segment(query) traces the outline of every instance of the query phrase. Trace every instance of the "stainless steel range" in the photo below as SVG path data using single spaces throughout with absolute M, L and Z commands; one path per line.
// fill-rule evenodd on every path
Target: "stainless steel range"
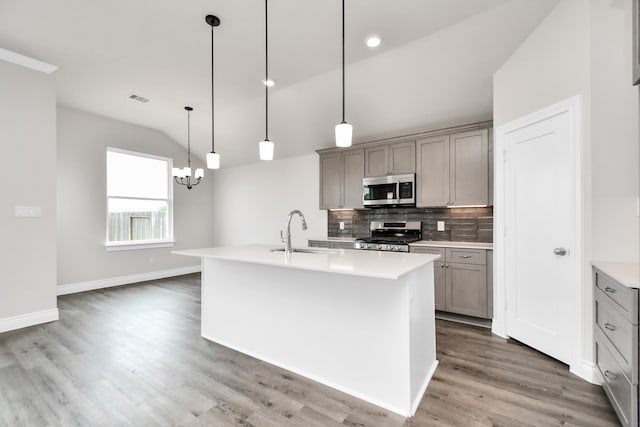
M 409 243 L 421 240 L 421 221 L 403 221 L 401 222 L 372 222 L 370 226 L 371 234 L 370 238 L 357 239 L 354 243 L 354 249 L 387 251 L 404 252 L 409 252 Z

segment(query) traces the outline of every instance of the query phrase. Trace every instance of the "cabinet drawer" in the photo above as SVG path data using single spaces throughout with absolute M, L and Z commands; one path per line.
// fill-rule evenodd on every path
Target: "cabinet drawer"
M 483 249 L 478 250 L 474 249 L 462 249 L 446 248 L 446 259 L 447 263 L 462 263 L 467 264 L 486 265 L 486 251 Z
M 595 286 L 599 289 L 619 307 L 627 320 L 633 324 L 638 324 L 638 289 L 627 288 L 600 271 L 596 269 L 594 271 L 594 280 Z
M 638 326 L 628 322 L 618 310 L 614 307 L 614 303 L 597 288 L 595 292 L 596 304 L 596 324 L 612 345 L 612 351 L 615 351 L 620 366 L 631 383 L 636 385 L 638 384 L 637 359 L 638 354 L 636 350 L 638 345 Z
M 631 384 L 616 361 L 611 350 L 607 345 L 605 340 L 601 337 L 596 339 L 596 361 L 598 368 L 603 380 L 602 384 L 607 395 L 623 426 L 637 426 L 638 418 L 637 410 L 638 387 Z
M 444 262 L 445 260 L 445 249 L 443 248 L 429 247 L 419 247 L 411 246 L 410 244 L 410 252 L 415 253 L 432 254 L 436 255 L 440 255 L 440 259 L 438 261 Z

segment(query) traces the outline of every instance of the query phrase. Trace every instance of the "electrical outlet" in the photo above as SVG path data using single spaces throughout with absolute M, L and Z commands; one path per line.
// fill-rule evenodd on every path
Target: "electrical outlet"
M 344 223 L 345 222 L 341 221 L 339 223 L 339 228 L 340 230 L 344 230 L 345 226 L 344 228 Z
M 441 232 L 444 231 L 445 231 L 445 222 L 443 221 L 437 221 L 437 231 Z

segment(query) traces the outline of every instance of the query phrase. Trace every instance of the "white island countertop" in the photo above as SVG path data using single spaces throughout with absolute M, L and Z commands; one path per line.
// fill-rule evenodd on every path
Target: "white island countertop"
M 298 269 L 396 280 L 413 271 L 439 258 L 439 255 L 407 253 L 334 249 L 319 250 L 323 253 L 307 253 L 295 252 L 288 255 L 281 251 L 277 252 L 271 251 L 271 249 L 280 247 L 276 245 L 244 245 L 242 246 L 232 246 L 173 251 L 174 254 L 195 257 L 220 259 L 233 261 Z

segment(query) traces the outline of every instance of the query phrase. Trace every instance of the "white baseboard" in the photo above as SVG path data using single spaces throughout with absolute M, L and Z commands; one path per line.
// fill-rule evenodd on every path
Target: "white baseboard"
M 192 266 L 182 267 L 130 275 L 70 284 L 60 285 L 57 286 L 57 295 L 63 295 L 99 289 L 159 279 L 199 272 L 201 271 L 201 264 Z
M 599 375 L 597 367 L 595 363 L 584 360 L 582 360 L 582 364 L 576 369 L 572 366 L 570 366 L 570 372 L 589 382 L 593 384 L 600 385 L 601 383 L 600 375 Z
M 10 331 L 48 322 L 57 321 L 59 318 L 59 313 L 57 308 L 56 308 L 30 313 L 14 316 L 2 319 L 0 319 L 0 333 Z

